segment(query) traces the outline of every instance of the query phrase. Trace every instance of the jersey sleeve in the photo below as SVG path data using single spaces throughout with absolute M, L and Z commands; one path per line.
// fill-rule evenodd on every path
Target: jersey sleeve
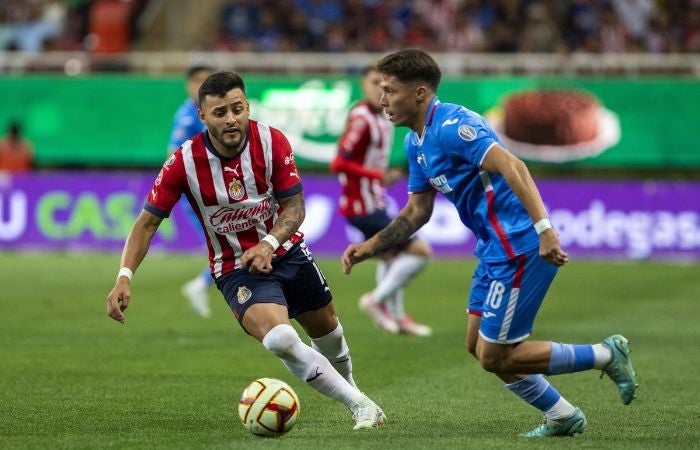
M 441 146 L 448 150 L 449 154 L 465 161 L 476 167 L 480 167 L 488 151 L 499 142 L 494 139 L 492 131 L 484 119 L 477 115 L 473 116 L 466 112 L 464 112 L 457 117 L 454 123 L 442 127 L 440 131 L 439 140 Z
M 181 151 L 177 151 L 168 157 L 162 167 L 147 197 L 144 207 L 145 210 L 159 217 L 164 218 L 169 217 L 171 210 L 179 200 L 184 191 L 184 187 L 187 182 Z
M 415 193 L 431 190 L 432 188 L 418 163 L 418 159 L 420 156 L 415 149 L 410 144 L 411 132 L 405 136 L 404 145 L 405 151 L 408 162 L 409 173 L 408 178 L 408 193 Z
M 290 145 L 286 137 L 278 130 L 271 127 L 272 147 L 272 171 L 271 180 L 273 187 L 275 197 L 280 198 L 288 197 L 296 194 L 302 191 L 303 187 L 301 179 L 295 163 L 294 156 Z
M 342 158 L 352 160 L 361 161 L 371 141 L 371 136 L 370 125 L 364 117 L 358 115 L 349 117 L 345 130 L 338 142 L 338 153 Z

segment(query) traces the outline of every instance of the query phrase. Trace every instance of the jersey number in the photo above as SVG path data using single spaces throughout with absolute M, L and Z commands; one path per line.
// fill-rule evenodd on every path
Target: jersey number
M 502 302 L 503 296 L 505 292 L 506 288 L 504 284 L 498 281 L 493 280 L 490 285 L 489 290 L 487 297 L 486 302 L 491 308 L 495 310 L 499 308 Z

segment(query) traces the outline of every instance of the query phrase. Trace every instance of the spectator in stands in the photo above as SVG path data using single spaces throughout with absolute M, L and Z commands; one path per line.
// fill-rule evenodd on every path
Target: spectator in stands
M 9 124 L 7 136 L 0 140 L 0 172 L 26 172 L 31 170 L 33 165 L 33 145 L 21 136 L 21 126 L 19 122 L 14 121 Z
M 31 53 L 41 52 L 50 40 L 58 38 L 62 34 L 66 13 L 66 7 L 63 2 L 56 0 L 4 0 L 0 5 L 0 50 L 4 50 L 9 48 Z

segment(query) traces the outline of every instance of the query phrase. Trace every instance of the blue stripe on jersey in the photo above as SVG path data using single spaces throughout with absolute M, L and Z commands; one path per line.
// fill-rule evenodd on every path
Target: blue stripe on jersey
M 433 189 L 442 192 L 445 197 L 455 205 L 461 220 L 476 235 L 477 243 L 475 254 L 482 260 L 488 262 L 504 261 L 510 258 L 498 233 L 489 220 L 486 188 L 479 175 L 484 156 L 496 144 L 503 146 L 498 136 L 482 116 L 459 105 L 439 102 L 436 96 L 432 101 L 428 111 L 435 107 L 432 119 L 426 116 L 426 127 L 421 140 L 412 130 L 407 134 L 404 143 L 409 165 L 409 192 L 418 192 Z M 516 254 L 521 254 L 537 247 L 540 242 L 525 208 L 507 184 L 503 176 L 489 172 L 488 177 L 493 194 L 493 213 L 508 242 Z

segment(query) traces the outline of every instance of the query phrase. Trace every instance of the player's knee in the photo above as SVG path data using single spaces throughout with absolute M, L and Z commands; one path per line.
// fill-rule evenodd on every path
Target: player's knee
M 295 329 L 291 325 L 285 324 L 279 324 L 272 328 L 264 337 L 262 341 L 264 347 L 277 356 L 282 357 L 288 354 L 289 351 L 300 339 Z
M 498 355 L 485 355 L 481 354 L 478 358 L 482 368 L 486 371 L 492 373 L 503 373 L 503 362 L 502 358 Z
M 482 358 L 480 361 L 481 367 L 486 371 L 492 373 L 498 373 L 500 368 L 500 365 L 498 360 L 491 359 L 487 359 Z

